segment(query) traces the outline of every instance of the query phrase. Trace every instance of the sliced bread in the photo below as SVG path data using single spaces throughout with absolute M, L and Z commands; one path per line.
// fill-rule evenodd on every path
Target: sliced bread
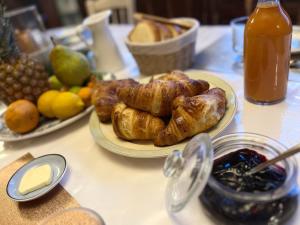
M 138 23 L 135 27 L 130 33 L 129 36 L 129 40 L 133 42 L 142 43 L 151 43 L 156 42 L 161 40 L 161 34 L 160 30 L 157 25 L 154 22 L 146 20 Z
M 184 30 L 178 26 L 174 25 L 167 25 L 168 28 L 172 34 L 172 37 L 176 37 L 182 34 L 183 32 L 184 34 Z
M 160 23 L 156 23 L 157 28 L 158 27 L 160 35 L 160 39 L 161 41 L 169 39 L 173 37 L 171 30 L 168 27 L 168 25 Z

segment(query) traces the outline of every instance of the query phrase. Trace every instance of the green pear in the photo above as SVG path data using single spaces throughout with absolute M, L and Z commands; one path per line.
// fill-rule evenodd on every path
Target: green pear
M 55 46 L 50 53 L 50 61 L 56 76 L 61 83 L 65 85 L 72 86 L 81 86 L 87 78 L 89 78 L 91 72 L 89 63 L 86 57 L 82 54 L 78 52 L 74 51 L 67 47 L 60 45 L 55 45 Z
M 51 89 L 58 90 L 60 90 L 63 86 L 61 82 L 59 81 L 55 75 L 51 75 L 53 76 L 50 76 L 48 80 L 50 84 Z
M 75 86 L 71 87 L 68 91 L 76 94 L 78 94 L 79 90 L 80 92 L 81 87 L 79 86 Z

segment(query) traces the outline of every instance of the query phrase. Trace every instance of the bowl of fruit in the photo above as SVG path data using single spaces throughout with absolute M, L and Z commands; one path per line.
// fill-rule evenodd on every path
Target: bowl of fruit
M 99 77 L 93 73 L 89 62 L 85 55 L 70 49 L 64 46 L 54 44 L 49 56 L 54 75 L 50 76 L 43 64 L 40 63 L 20 52 L 16 43 L 12 26 L 8 18 L 5 17 L 3 7 L 0 14 L 0 101 L 6 105 L 6 110 L 1 110 L 0 117 L 0 141 L 17 141 L 31 138 L 43 135 L 66 126 L 78 120 L 88 114 L 92 111 L 91 100 L 92 88 L 95 82 Z

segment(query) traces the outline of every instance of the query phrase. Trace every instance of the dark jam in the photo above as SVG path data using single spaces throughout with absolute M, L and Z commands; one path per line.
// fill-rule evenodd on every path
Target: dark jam
M 271 224 L 269 225 L 281 224 L 286 220 L 290 218 L 295 211 L 297 206 L 297 191 L 292 191 L 280 199 L 261 202 L 254 202 L 250 200 L 244 201 L 234 199 L 216 191 L 208 185 L 206 187 L 200 196 L 201 201 L 208 211 L 215 219 L 220 220 L 225 224 L 233 224 L 254 225 Z M 274 190 L 281 186 L 287 177 L 285 169 L 277 165 L 272 165 L 261 171 L 252 175 L 245 174 L 247 171 L 259 164 L 267 160 L 265 156 L 260 154 L 255 151 L 247 149 L 240 149 L 242 150 L 235 151 L 215 160 L 213 165 L 212 176 L 226 188 L 236 192 L 251 193 L 261 193 Z
M 217 180 L 225 186 L 230 188 L 238 192 L 250 192 L 250 193 L 270 191 L 275 189 L 282 185 L 286 178 L 286 174 L 285 169 L 279 166 L 275 165 L 261 171 L 252 175 L 246 175 L 247 171 L 261 163 L 267 161 L 266 157 L 252 150 L 244 149 L 234 152 L 230 153 L 219 159 L 215 160 L 212 174 L 216 180 Z

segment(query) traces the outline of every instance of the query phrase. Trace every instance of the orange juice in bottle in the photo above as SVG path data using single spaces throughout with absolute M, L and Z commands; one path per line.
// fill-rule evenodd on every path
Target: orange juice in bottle
M 250 17 L 245 28 L 244 52 L 245 74 L 244 80 L 245 94 L 246 99 L 252 102 L 260 104 L 273 104 L 281 101 L 286 97 L 289 67 L 292 33 L 292 23 L 287 13 L 281 6 L 279 0 L 259 0 L 256 8 Z

